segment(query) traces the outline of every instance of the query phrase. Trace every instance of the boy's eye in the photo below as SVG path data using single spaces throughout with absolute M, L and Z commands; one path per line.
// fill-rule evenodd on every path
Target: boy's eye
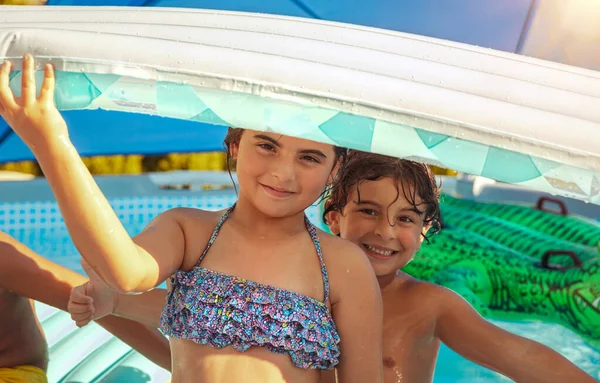
M 371 209 L 360 209 L 359 212 L 360 212 L 367 215 L 373 216 L 377 214 L 377 212 Z
M 401 216 L 397 218 L 398 221 L 406 223 L 411 223 L 415 221 L 410 217 L 406 216 L 405 216 Z

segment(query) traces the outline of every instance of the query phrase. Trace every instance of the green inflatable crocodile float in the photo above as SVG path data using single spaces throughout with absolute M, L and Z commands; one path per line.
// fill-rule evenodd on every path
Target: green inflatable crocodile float
M 453 227 L 465 229 L 483 236 L 499 244 L 514 250 L 522 254 L 530 256 L 540 260 L 544 254 L 550 251 L 557 251 L 566 250 L 574 252 L 582 262 L 598 258 L 597 248 L 554 237 L 542 232 L 536 231 L 520 224 L 480 213 L 474 210 L 462 209 L 450 205 L 442 204 L 440 208 L 444 224 Z M 558 256 L 552 259 L 556 263 L 566 266 L 572 265 L 573 261 L 570 257 Z M 544 221 L 555 219 L 555 216 L 544 217 Z M 600 224 L 598 228 L 599 233 L 595 240 L 600 240 Z
M 444 193 L 440 199 L 442 208 L 446 206 L 471 211 L 505 220 L 558 239 L 581 245 L 598 249 L 600 245 L 600 224 L 591 220 L 580 217 L 568 215 L 566 207 L 560 203 L 561 209 L 560 215 L 542 210 L 545 201 L 542 197 L 538 202 L 539 209 L 523 205 L 483 202 L 456 198 Z M 549 202 L 561 202 L 551 200 Z
M 453 290 L 470 302 L 479 313 L 488 318 L 511 321 L 536 319 L 560 324 L 571 329 L 596 348 L 600 348 L 600 262 L 596 259 L 589 260 L 578 267 L 562 269 L 499 245 L 483 236 L 458 228 L 445 228 L 429 239 L 429 243 L 424 243 L 412 262 L 405 267 L 403 271 L 416 278 L 444 286 Z

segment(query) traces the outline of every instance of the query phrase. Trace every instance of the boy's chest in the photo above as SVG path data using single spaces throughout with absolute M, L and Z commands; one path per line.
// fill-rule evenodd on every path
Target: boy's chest
M 395 352 L 402 349 L 409 349 L 413 352 L 420 348 L 429 346 L 435 338 L 435 323 L 426 313 L 408 309 L 404 311 L 402 305 L 391 308 L 384 304 L 383 339 L 384 350 Z
M 426 301 L 414 300 L 405 295 L 392 295 L 387 297 L 384 293 L 383 300 L 384 311 L 383 332 L 383 344 L 384 366 L 393 364 L 389 359 L 386 363 L 386 358 L 393 359 L 397 364 L 408 359 L 423 357 L 424 359 L 428 359 L 438 351 L 439 343 L 435 337 L 435 316 L 428 306 Z
M 383 348 L 384 383 L 409 382 L 413 383 L 430 382 L 440 343 L 434 336 L 435 324 L 428 316 L 421 312 L 410 310 L 403 312 L 400 306 L 386 313 L 384 305 Z

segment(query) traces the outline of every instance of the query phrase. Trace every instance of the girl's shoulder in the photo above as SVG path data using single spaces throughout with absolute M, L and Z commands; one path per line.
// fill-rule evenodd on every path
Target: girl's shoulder
M 321 246 L 324 262 L 330 277 L 333 292 L 336 284 L 343 284 L 349 278 L 362 275 L 372 275 L 373 271 L 369 261 L 365 253 L 360 247 L 349 241 L 323 231 L 319 230 L 318 234 Z
M 326 232 L 320 229 L 317 229 L 319 240 L 320 241 L 324 256 L 326 256 L 326 253 L 330 255 L 348 252 L 362 254 L 364 255 L 364 252 L 356 245 L 350 241 L 343 239 L 340 237 Z
M 214 229 L 225 212 L 225 210 L 214 211 L 204 210 L 196 208 L 181 207 L 177 207 L 164 211 L 156 219 L 161 219 L 174 220 L 181 225 L 184 230 L 188 225 L 193 227 L 194 229 L 203 228 L 209 229 Z
M 176 207 L 165 211 L 156 218 L 159 220 L 167 220 L 176 222 L 180 227 L 184 238 L 186 250 L 186 254 L 190 254 L 194 257 L 185 257 L 182 267 L 183 270 L 190 270 L 196 264 L 197 259 L 204 250 L 208 243 L 218 223 L 226 210 L 215 211 L 211 211 L 194 208 L 180 207 Z

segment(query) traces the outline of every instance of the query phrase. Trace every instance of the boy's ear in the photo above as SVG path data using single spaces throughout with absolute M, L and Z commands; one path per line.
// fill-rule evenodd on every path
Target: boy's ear
M 336 211 L 329 211 L 326 215 L 327 220 L 329 228 L 332 234 L 336 235 L 340 235 L 340 223 L 341 213 L 340 213 Z

